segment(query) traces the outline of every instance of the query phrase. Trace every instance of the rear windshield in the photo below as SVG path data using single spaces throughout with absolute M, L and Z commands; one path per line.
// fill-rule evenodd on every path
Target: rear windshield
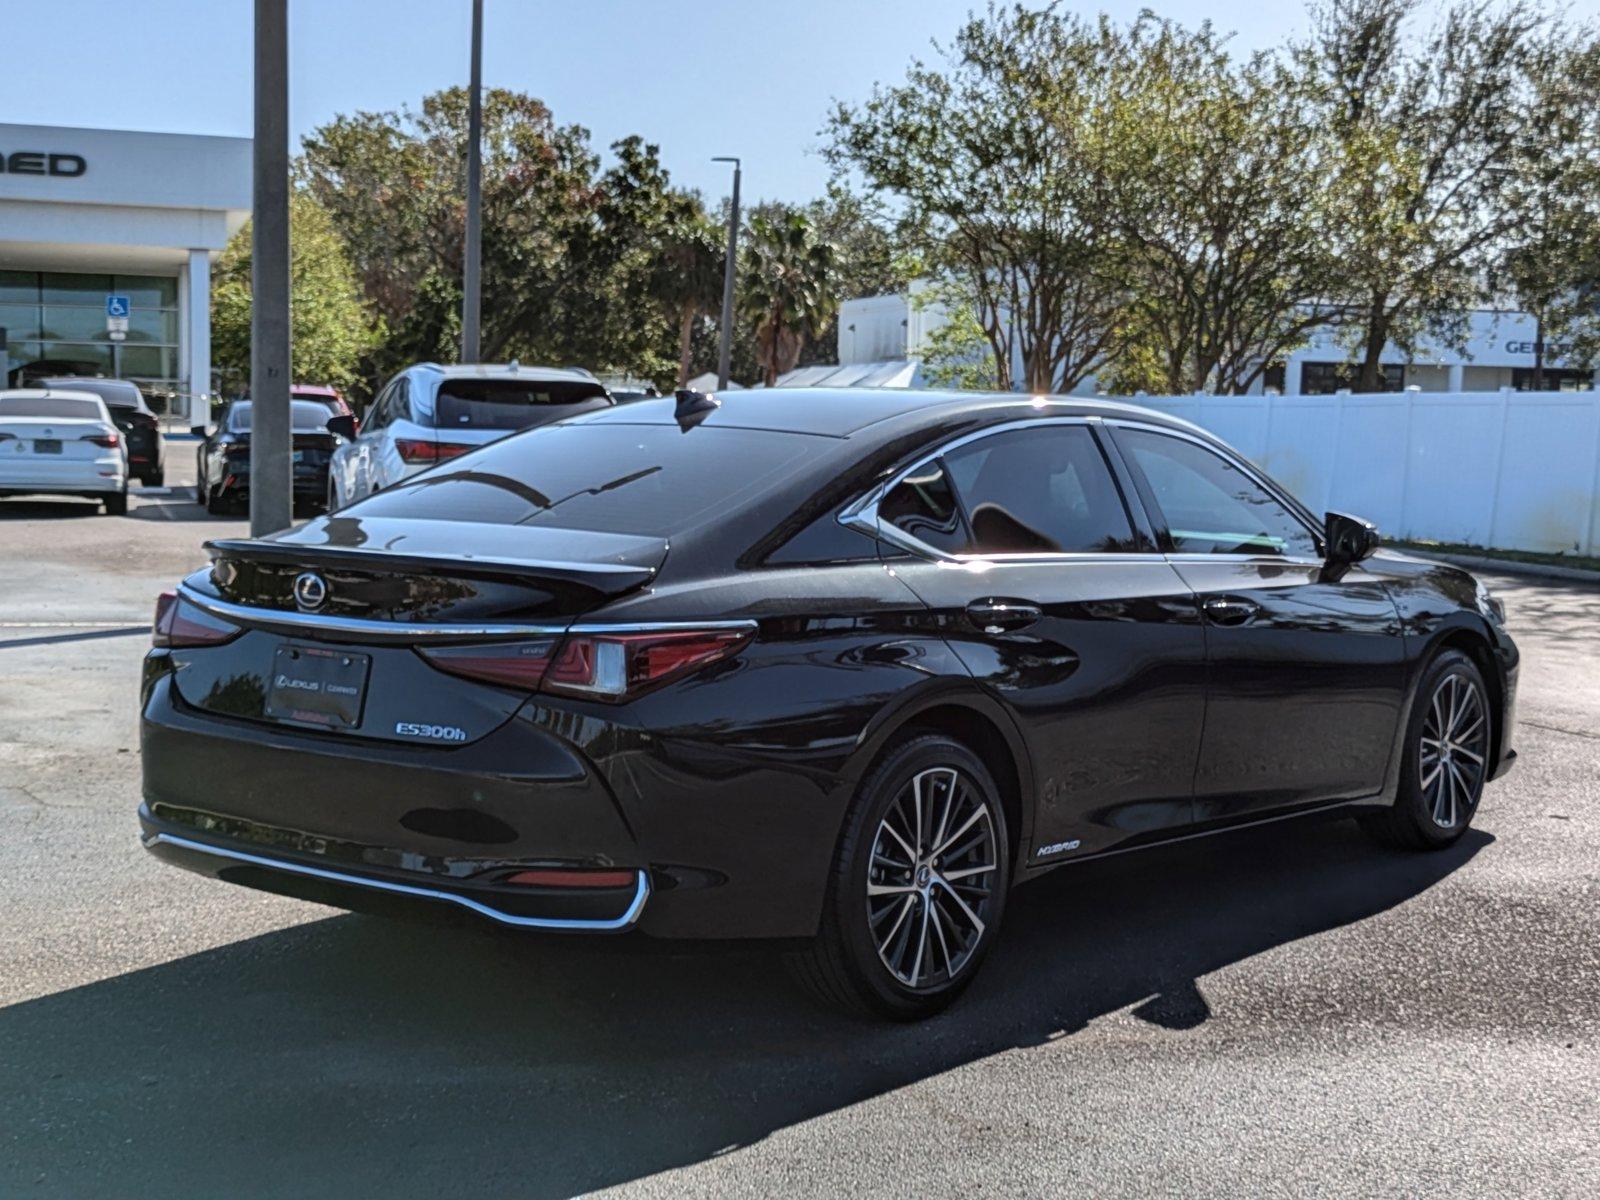
M 326 432 L 330 414 L 324 405 L 308 401 L 292 401 L 292 429 L 296 432 Z M 251 402 L 237 402 L 229 409 L 228 429 L 233 432 L 248 432 L 251 427 Z
M 86 392 L 98 396 L 110 407 L 130 408 L 140 411 L 147 411 L 143 396 L 136 386 L 123 382 L 111 380 L 75 379 L 43 380 L 43 386 L 65 390 Z
M 611 403 L 603 387 L 594 382 L 539 382 L 508 379 L 485 380 L 467 379 L 447 379 L 440 384 L 435 400 L 435 426 L 440 429 L 459 428 L 518 430 L 607 406 Z
M 0 397 L 0 416 L 69 419 L 103 420 L 104 416 L 99 401 L 66 397 L 29 398 L 25 397 Z
M 579 423 L 538 429 L 499 442 L 387 489 L 341 512 L 340 516 L 463 521 L 503 525 L 531 525 L 655 536 L 680 532 L 714 516 L 733 513 L 741 503 L 772 486 L 817 454 L 825 439 L 760 430 L 701 428 L 685 434 L 676 426 Z

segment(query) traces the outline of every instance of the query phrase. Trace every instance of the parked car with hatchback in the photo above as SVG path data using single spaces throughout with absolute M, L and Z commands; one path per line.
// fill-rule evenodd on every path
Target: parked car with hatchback
M 588 372 L 572 368 L 523 367 L 518 364 L 449 366 L 427 363 L 407 368 L 387 384 L 374 399 L 357 438 L 334 455 L 327 500 L 332 511 L 441 463 L 520 430 L 613 405 L 605 388 Z
M 160 858 L 222 879 L 348 906 L 418 901 L 516 928 L 697 938 L 799 938 L 801 975 L 831 999 L 893 1018 L 918 1018 L 950 1003 L 995 945 L 1011 887 L 1067 864 L 1285 818 L 1352 816 L 1383 842 L 1426 851 L 1451 846 L 1469 827 L 1485 785 L 1512 763 L 1518 655 L 1499 605 L 1467 571 L 1382 550 L 1370 524 L 1333 512 L 1320 519 L 1216 437 L 1170 416 L 1104 400 L 797 389 L 642 401 L 524 431 L 279 535 L 209 543 L 212 564 L 161 599 L 142 687 L 143 843 Z
M 254 402 L 242 399 L 227 406 L 213 431 L 199 425 L 192 431 L 202 439 L 197 449 L 197 493 L 200 501 L 213 516 L 246 509 L 251 479 L 251 438 Z M 304 508 L 321 507 L 328 493 L 328 474 L 331 455 L 354 434 L 352 415 L 331 415 L 327 405 L 317 401 L 292 400 L 291 413 L 292 496 L 295 504 Z
M 122 437 L 103 399 L 86 391 L 45 388 L 0 390 L 0 498 L 28 494 L 79 496 L 100 502 L 108 515 L 124 515 L 127 510 L 128 472 Z
M 42 381 L 45 388 L 86 392 L 100 397 L 121 434 L 126 451 L 129 475 L 146 486 L 164 486 L 165 441 L 157 418 L 150 408 L 141 390 L 130 381 L 97 377 L 60 377 Z

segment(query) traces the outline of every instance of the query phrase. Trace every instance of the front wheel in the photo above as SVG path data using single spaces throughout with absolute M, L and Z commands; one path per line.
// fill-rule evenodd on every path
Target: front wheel
M 794 964 L 803 982 L 831 1003 L 893 1019 L 915 1021 L 944 1009 L 969 985 L 997 936 L 1011 877 L 1005 815 L 993 779 L 982 761 L 965 746 L 941 735 L 922 735 L 896 746 L 864 781 L 849 812 L 828 885 L 819 935 Z
M 128 497 L 127 490 L 116 493 L 106 494 L 102 499 L 104 511 L 107 515 L 118 516 L 126 515 L 128 508 Z
M 1362 828 L 1384 843 L 1411 849 L 1440 849 L 1455 843 L 1469 828 L 1488 778 L 1492 725 L 1488 694 L 1481 671 L 1468 655 L 1449 648 L 1436 655 L 1424 674 L 1407 732 L 1398 795 L 1393 807 L 1361 817 Z

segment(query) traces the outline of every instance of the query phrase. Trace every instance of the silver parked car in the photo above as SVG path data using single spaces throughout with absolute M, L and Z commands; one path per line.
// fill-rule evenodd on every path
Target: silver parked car
M 358 438 L 334 451 L 329 480 L 328 509 L 335 510 L 439 463 L 517 431 L 614 404 L 606 389 L 585 370 L 519 366 L 515 362 L 504 365 L 443 366 L 429 362 L 403 370 L 381 390 L 365 415 Z

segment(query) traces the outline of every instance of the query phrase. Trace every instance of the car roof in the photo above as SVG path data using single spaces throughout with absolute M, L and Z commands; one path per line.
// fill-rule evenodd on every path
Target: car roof
M 516 363 L 496 364 L 465 364 L 445 365 L 427 362 L 418 364 L 409 369 L 434 373 L 445 379 L 509 379 L 539 382 L 558 382 L 562 381 L 598 383 L 592 374 L 580 368 L 557 368 Z
M 142 391 L 130 381 L 104 377 L 70 376 L 44 377 L 39 381 L 43 387 L 57 394 L 64 391 L 79 391 L 98 396 L 109 404 L 115 403 L 125 407 L 130 404 L 148 412 Z M 123 397 L 113 397 L 102 390 L 125 393 Z
M 326 385 L 304 384 L 295 384 L 290 387 L 291 397 L 324 397 L 332 399 L 342 398 L 336 388 Z
M 0 400 L 13 399 L 35 400 L 46 399 L 68 399 L 88 401 L 101 405 L 102 411 L 107 411 L 104 400 L 99 396 L 91 392 L 60 388 L 47 387 L 43 388 L 0 389 Z M 61 418 L 65 420 L 87 418 Z
M 715 393 L 719 406 L 700 421 L 706 426 L 758 429 L 847 438 L 882 425 L 895 430 L 936 422 L 970 420 L 978 424 L 1030 416 L 1090 416 L 1135 418 L 1171 427 L 1203 432 L 1189 422 L 1155 410 L 1101 398 L 1034 396 L 1018 393 L 980 393 L 888 388 L 758 388 Z M 602 423 L 664 424 L 676 422 L 674 397 L 640 400 L 585 416 L 579 420 Z

